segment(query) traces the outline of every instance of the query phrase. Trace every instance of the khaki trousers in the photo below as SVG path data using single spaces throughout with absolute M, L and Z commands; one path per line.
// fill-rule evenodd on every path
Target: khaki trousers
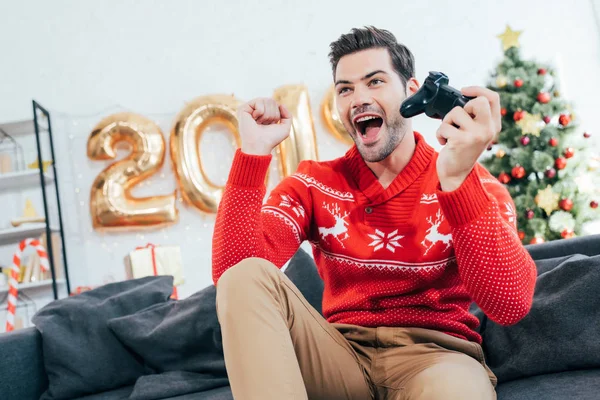
M 396 328 L 390 327 L 368 328 L 352 325 L 328 323 L 305 299 L 289 278 L 270 262 L 257 258 L 248 258 L 224 273 L 217 284 L 217 312 L 221 326 L 225 360 L 233 395 L 236 400 L 295 400 L 378 399 L 461 400 L 496 399 L 495 388 L 497 379 L 485 363 L 481 346 L 437 331 L 419 328 Z

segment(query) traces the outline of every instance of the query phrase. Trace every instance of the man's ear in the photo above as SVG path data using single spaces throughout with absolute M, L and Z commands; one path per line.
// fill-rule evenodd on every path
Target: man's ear
M 416 78 L 412 77 L 406 83 L 406 93 L 407 97 L 408 97 L 416 93 L 420 88 L 420 84 Z

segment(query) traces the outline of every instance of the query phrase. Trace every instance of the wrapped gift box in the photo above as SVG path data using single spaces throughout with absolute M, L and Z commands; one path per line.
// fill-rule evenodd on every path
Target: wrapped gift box
M 148 276 L 163 275 L 172 275 L 174 278 L 174 287 L 184 283 L 182 268 L 181 252 L 179 246 L 155 246 L 149 245 L 146 247 L 137 249 L 129 253 L 126 259 L 126 271 L 129 279 L 134 279 Z

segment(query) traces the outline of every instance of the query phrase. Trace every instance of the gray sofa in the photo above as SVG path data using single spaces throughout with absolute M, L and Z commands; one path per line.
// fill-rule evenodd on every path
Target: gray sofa
M 600 355 L 591 354 L 593 360 L 583 359 L 588 348 L 590 353 L 595 353 L 600 341 L 600 321 L 579 321 L 580 325 L 597 324 L 598 337 L 586 344 L 587 336 L 581 335 L 577 344 L 584 354 L 575 359 L 582 362 L 567 361 L 569 365 L 561 366 L 560 356 L 547 355 L 539 358 L 539 364 L 519 364 L 519 356 L 536 357 L 544 353 L 533 353 L 526 355 L 527 347 L 520 348 L 515 339 L 525 335 L 518 324 L 510 329 L 496 326 L 474 307 L 472 311 L 481 319 L 484 337 L 484 349 L 491 368 L 500 374 L 497 390 L 499 400 L 517 400 L 600 399 L 600 362 L 594 363 L 596 358 L 600 359 Z M 35 327 L 0 335 L 0 398 L 7 400 L 20 400 L 39 399 L 48 387 L 48 380 L 42 355 L 42 337 Z M 580 254 L 592 257 L 600 253 L 600 235 L 596 235 L 530 246 L 526 247 L 538 265 L 538 271 L 550 268 L 542 261 L 549 259 L 564 261 L 565 257 L 575 254 Z M 309 302 L 319 310 L 323 286 L 310 257 L 301 249 L 294 257 L 286 273 L 305 295 Z M 233 399 L 228 385 L 217 389 L 171 397 L 180 400 L 216 400 Z M 103 399 L 128 399 L 132 391 L 132 385 L 79 398 L 88 400 Z M 525 323 L 522 327 L 530 338 L 538 334 Z M 486 341 L 486 336 L 497 345 L 492 349 Z M 557 371 L 561 372 L 539 374 L 535 371 Z M 532 374 L 522 371 L 529 366 L 532 370 Z M 538 301 L 552 305 L 546 298 Z M 596 291 L 589 296 L 600 297 Z M 563 348 L 568 354 L 573 352 L 568 348 Z M 511 378 L 525 375 L 533 375 L 515 379 Z M 571 298 L 576 296 L 566 293 Z M 565 343 L 572 339 L 567 337 Z M 504 343 L 503 348 L 497 348 Z

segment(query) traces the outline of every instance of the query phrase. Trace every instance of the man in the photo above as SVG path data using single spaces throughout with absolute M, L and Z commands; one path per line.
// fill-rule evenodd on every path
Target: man
M 437 130 L 437 140 L 446 146 L 437 154 L 399 113 L 401 102 L 420 88 L 414 76 L 414 57 L 390 32 L 371 27 L 352 31 L 331 44 L 331 58 L 339 113 L 355 144 L 342 158 L 326 162 L 303 161 L 295 174 L 279 183 L 263 206 L 264 183 L 273 149 L 288 136 L 291 123 L 289 111 L 269 99 L 255 99 L 239 108 L 239 124 L 243 147 L 236 153 L 217 217 L 213 242 L 213 278 L 217 288 L 217 310 L 222 329 L 225 360 L 235 399 L 494 399 L 496 378 L 485 364 L 476 318 L 467 311 L 474 300 L 491 319 L 503 325 L 515 324 L 529 312 L 536 278 L 535 265 L 517 237 L 513 202 L 505 188 L 476 161 L 501 128 L 499 96 L 483 87 L 463 88 L 464 95 L 477 97 L 463 107 L 450 111 Z M 323 317 L 311 307 L 280 269 L 305 239 L 310 241 L 319 272 L 324 281 Z

